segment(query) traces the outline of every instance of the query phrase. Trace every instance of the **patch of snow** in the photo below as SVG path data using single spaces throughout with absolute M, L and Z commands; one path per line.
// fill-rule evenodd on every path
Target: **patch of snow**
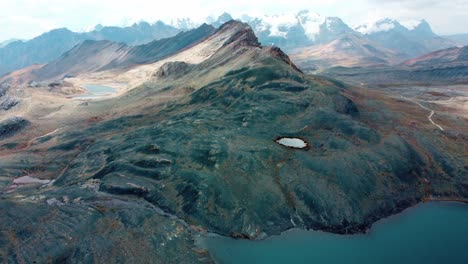
M 396 20 L 386 18 L 384 19 L 380 19 L 376 21 L 371 21 L 367 23 L 354 27 L 355 30 L 363 34 L 370 34 L 374 33 L 390 31 L 390 30 L 395 28 L 398 23 Z
M 196 28 L 202 24 L 203 23 L 198 23 L 189 18 L 175 18 L 177 19 L 172 19 L 169 23 L 169 25 L 179 29 L 186 30 Z
M 320 32 L 320 26 L 325 22 L 326 18 L 315 12 L 307 10 L 303 10 L 298 13 L 288 13 L 273 15 L 262 15 L 255 19 L 250 16 L 244 15 L 242 21 L 248 22 L 256 20 L 260 21 L 260 24 L 256 26 L 255 31 L 258 32 L 269 30 L 270 32 L 269 37 L 279 37 L 286 38 L 288 34 L 293 27 L 301 27 L 304 29 L 306 36 L 312 40 L 316 39 L 316 35 Z
M 276 139 L 276 143 L 287 147 L 301 149 L 307 148 L 308 146 L 307 142 L 299 138 L 292 138 L 284 137 L 277 140 Z
M 300 24 L 304 30 L 307 37 L 312 40 L 315 40 L 317 34 L 320 33 L 320 26 L 325 23 L 326 19 L 326 18 L 315 12 L 314 12 L 307 10 L 305 10 L 298 13 L 297 18 Z
M 413 30 L 423 23 L 423 20 L 408 20 L 404 21 L 400 21 L 401 26 L 402 25 L 409 30 Z
M 51 198 L 51 199 L 46 200 L 47 205 L 51 206 L 55 205 L 60 206 L 64 204 L 64 203 L 55 198 Z
M 78 30 L 76 31 L 79 33 L 86 33 L 91 32 L 97 29 L 95 28 L 98 26 L 94 25 L 88 25 L 86 26 L 85 26 L 81 28 Z
M 266 15 L 260 18 L 261 24 L 258 29 L 262 31 L 269 30 L 270 32 L 269 36 L 274 37 L 286 37 L 289 30 L 293 27 L 297 25 L 298 21 L 294 14 L 283 14 L 279 15 L 271 15 L 273 16 Z
M 36 184 L 43 184 L 43 185 L 47 184 L 51 182 L 50 180 L 42 180 L 28 176 L 25 176 L 18 178 L 13 181 L 15 185 L 16 184 L 19 185 Z

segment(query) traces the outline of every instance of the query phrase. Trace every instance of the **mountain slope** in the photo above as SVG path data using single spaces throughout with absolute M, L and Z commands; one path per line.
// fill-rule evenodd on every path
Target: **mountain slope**
M 5 40 L 7 41 L 0 42 L 0 48 L 2 48 L 6 46 L 11 43 L 18 41 L 21 41 L 18 39 L 11 39 L 9 40 Z
M 468 46 L 463 47 L 455 47 L 443 50 L 438 51 L 416 58 L 406 61 L 403 65 L 410 66 L 430 66 L 434 67 L 436 65 L 452 63 L 464 63 L 468 64 Z
M 445 36 L 443 37 L 449 39 L 461 45 L 468 45 L 468 34 L 456 34 L 458 35 L 453 35 Z
M 468 47 L 455 47 L 430 53 L 423 56 L 412 59 L 391 67 L 361 68 L 354 68 L 349 69 L 338 67 L 327 70 L 323 73 L 329 76 L 343 80 L 354 82 L 366 83 L 372 85 L 451 85 L 460 83 L 464 84 L 468 83 Z
M 24 129 L 0 143 L 1 206 L 8 213 L 0 214 L 0 227 L 12 235 L 1 239 L 1 256 L 15 255 L 25 261 L 84 262 L 91 259 L 101 263 L 111 258 L 134 263 L 150 259 L 160 262 L 193 263 L 210 261 L 208 254 L 195 247 L 193 238 L 205 231 L 241 238 L 260 238 L 294 228 L 311 228 L 340 233 L 363 232 L 378 219 L 398 212 L 426 199 L 468 199 L 468 173 L 463 160 L 464 136 L 451 131 L 458 127 L 449 119 L 440 122 L 447 130 L 442 132 L 427 121 L 427 113 L 415 105 L 381 94 L 352 88 L 335 81 L 302 74 L 279 48 L 262 47 L 251 28 L 245 24 L 231 20 L 202 42 L 171 57 L 200 56 L 190 62 L 173 61 L 143 65 L 157 75 L 120 96 L 98 101 L 60 100 L 58 104 L 50 106 L 39 96 L 42 91 L 25 89 L 35 95 L 23 114 L 33 129 Z M 279 137 L 292 137 L 303 141 L 308 147 L 301 149 L 289 148 L 276 142 Z M 39 185 L 17 185 L 30 179 L 24 176 L 43 180 Z M 137 79 L 142 65 L 127 71 Z M 32 228 L 42 219 L 41 228 Z
M 347 34 L 327 44 L 295 49 L 291 53 L 291 57 L 297 64 L 301 68 L 305 70 L 312 70 L 316 68 L 327 68 L 335 66 L 356 67 L 364 67 L 394 64 L 403 60 L 403 55 L 396 52 L 380 46 L 379 44 L 372 42 L 361 36 L 356 34 Z

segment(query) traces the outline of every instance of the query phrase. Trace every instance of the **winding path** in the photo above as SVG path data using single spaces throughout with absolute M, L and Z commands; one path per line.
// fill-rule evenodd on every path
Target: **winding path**
M 435 111 L 424 106 L 420 103 L 413 99 L 405 97 L 401 95 L 400 96 L 401 98 L 414 103 L 418 105 L 425 110 L 430 111 L 430 115 L 428 116 L 428 120 L 435 126 L 439 128 L 442 131 L 444 131 L 443 127 L 439 125 L 432 120 L 432 118 L 435 113 Z
M 435 126 L 442 131 L 444 131 L 444 128 L 438 124 L 433 121 L 432 117 L 434 116 L 435 112 L 433 110 L 426 107 L 417 101 L 413 99 L 400 95 L 401 98 L 414 103 L 418 105 L 425 110 L 430 111 L 430 113 L 428 117 L 428 120 Z M 348 82 L 353 82 L 358 84 L 361 88 L 363 88 L 367 86 L 365 83 L 357 81 L 351 80 L 347 80 L 348 84 L 353 85 Z
M 36 140 L 52 135 L 65 128 L 67 127 L 65 126 L 60 128 L 53 130 L 55 131 L 50 132 L 38 137 L 36 137 L 28 141 L 27 147 L 30 147 Z

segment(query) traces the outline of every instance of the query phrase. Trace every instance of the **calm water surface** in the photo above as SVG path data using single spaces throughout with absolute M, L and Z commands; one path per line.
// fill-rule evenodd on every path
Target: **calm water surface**
M 75 97 L 77 99 L 88 99 L 99 98 L 110 95 L 116 93 L 116 89 L 108 86 L 92 84 L 88 84 L 86 85 L 82 85 L 82 87 L 86 89 L 88 93 Z
M 281 235 L 270 238 L 264 241 L 254 241 L 238 240 L 222 237 L 210 237 L 202 240 L 217 263 L 327 263 L 356 263 L 363 264 L 390 263 L 394 264 L 411 263 L 453 263 L 468 264 L 468 205 L 453 203 L 427 203 L 407 210 L 403 213 L 378 222 L 373 227 L 369 234 L 345 236 L 312 231 L 291 230 Z

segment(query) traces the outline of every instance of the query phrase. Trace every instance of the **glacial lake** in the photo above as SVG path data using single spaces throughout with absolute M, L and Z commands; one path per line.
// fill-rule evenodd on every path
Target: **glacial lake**
M 241 264 L 256 263 L 260 264 L 289 263 L 308 263 L 313 264 L 324 263 L 328 264 L 341 263 L 377 264 L 381 263 L 388 264 L 420 263 L 425 264 L 439 263 L 468 264 L 468 205 L 456 203 L 427 203 L 409 209 L 398 215 L 377 222 L 372 228 L 368 234 L 342 236 L 328 233 L 313 231 L 290 230 L 279 236 L 274 236 L 263 241 L 257 241 L 237 240 L 219 236 L 203 238 L 201 243 L 209 250 L 216 263 L 237 263 Z
M 88 93 L 74 97 L 76 99 L 96 99 L 107 96 L 111 95 L 117 92 L 118 91 L 114 88 L 108 86 L 92 84 L 86 84 L 81 86 L 86 89 Z

